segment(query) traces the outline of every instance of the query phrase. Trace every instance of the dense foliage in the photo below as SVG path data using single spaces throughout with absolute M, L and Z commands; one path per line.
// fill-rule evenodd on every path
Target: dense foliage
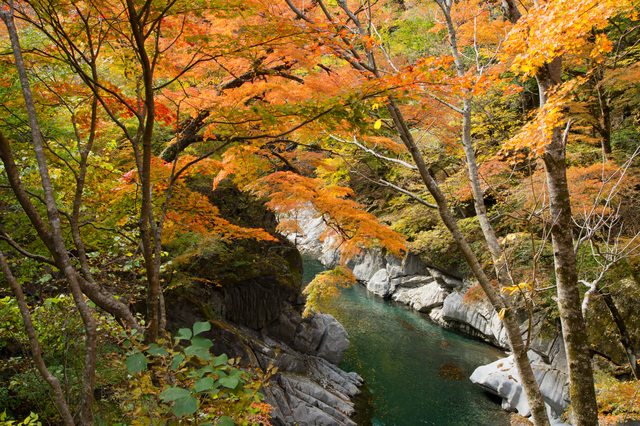
M 256 379 L 225 360 L 208 356 L 208 345 L 182 330 L 175 338 L 192 343 L 184 350 L 164 336 L 163 289 L 186 284 L 202 256 L 215 257 L 222 267 L 199 279 L 215 285 L 278 268 L 276 257 L 262 263 L 245 247 L 278 243 L 278 238 L 243 200 L 258 199 L 279 215 L 279 231 L 296 232 L 300 215 L 313 210 L 329 227 L 321 237 L 339 251 L 343 263 L 365 248 L 378 248 L 399 256 L 408 250 L 452 273 L 474 275 L 482 285 L 470 288 L 465 300 L 475 302 L 488 298 L 508 322 L 512 314 L 546 309 L 551 325 L 559 317 L 568 330 L 566 303 L 556 304 L 556 286 L 575 290 L 574 305 L 587 322 L 597 314 L 611 317 L 606 326 L 632 379 L 639 371 L 640 336 L 634 325 L 625 326 L 627 284 L 640 282 L 638 171 L 640 123 L 640 30 L 637 1 L 556 0 L 528 2 L 464 0 L 404 1 L 159 1 L 8 0 L 0 3 L 0 160 L 0 262 L 3 268 L 0 308 L 2 362 L 0 403 L 22 420 L 33 411 L 49 422 L 107 423 L 127 412 L 159 422 L 198 421 L 198 410 L 211 421 L 268 424 L 256 390 L 268 373 Z M 623 386 L 610 377 L 598 379 L 598 409 L 603 422 L 639 415 L 623 405 L 633 406 L 635 380 Z M 316 279 L 306 291 L 310 309 L 354 277 L 344 264 Z M 558 182 L 549 171 L 560 167 L 567 202 L 558 204 Z M 146 339 L 123 342 L 120 327 Z M 144 316 L 132 315 L 129 304 L 145 305 Z M 227 409 L 208 404 L 222 397 L 226 387 Z M 594 389 L 590 370 L 571 377 L 588 376 L 586 388 Z

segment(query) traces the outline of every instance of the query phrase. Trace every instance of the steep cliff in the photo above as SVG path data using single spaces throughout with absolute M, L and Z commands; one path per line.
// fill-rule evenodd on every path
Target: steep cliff
M 269 230 L 276 239 L 272 241 L 236 240 L 230 241 L 194 239 L 190 234 L 183 234 L 167 247 L 173 260 L 170 269 L 165 272 L 166 289 L 164 295 L 166 308 L 167 328 L 171 331 L 190 326 L 197 321 L 210 321 L 213 329 L 202 336 L 213 340 L 214 345 L 211 349 L 215 354 L 225 353 L 230 357 L 239 358 L 244 368 L 267 370 L 271 365 L 278 370 L 269 380 L 269 385 L 262 390 L 266 397 L 265 401 L 274 407 L 272 425 L 356 425 L 350 418 L 355 412 L 354 398 L 363 382 L 357 374 L 343 372 L 337 366 L 349 344 L 347 332 L 333 316 L 318 314 L 303 318 L 301 312 L 305 301 L 302 293 L 302 260 L 299 251 L 289 242 L 275 232 L 275 218 L 259 203 L 229 187 L 223 187 L 208 196 L 229 219 L 244 226 L 250 224 Z

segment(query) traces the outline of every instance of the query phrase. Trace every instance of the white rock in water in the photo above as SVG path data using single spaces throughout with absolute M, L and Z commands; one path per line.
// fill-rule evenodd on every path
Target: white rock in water
M 409 305 L 416 310 L 424 313 L 428 313 L 434 308 L 442 306 L 444 301 L 448 294 L 449 293 L 434 281 L 433 283 L 416 288 L 408 290 Z
M 376 273 L 385 268 L 385 260 L 379 252 L 367 251 L 364 255 L 362 259 L 358 259 L 357 265 L 353 268 L 353 272 L 356 279 L 362 281 L 370 281 Z
M 440 308 L 435 308 L 437 309 L 432 309 L 430 313 L 429 314 L 429 318 L 436 323 L 440 324 L 443 322 L 442 317 L 442 309 Z
M 512 356 L 510 356 L 490 364 L 478 367 L 473 373 L 470 378 L 472 382 L 503 398 L 503 402 L 502 407 L 510 411 L 516 411 L 521 415 L 526 417 L 530 415 L 529 407 L 520 382 L 520 378 Z
M 390 293 L 391 286 L 390 285 L 390 279 L 386 269 L 381 269 L 375 273 L 367 283 L 367 289 L 371 292 L 381 297 L 387 297 Z
M 527 417 L 531 415 L 530 410 L 517 368 L 514 361 L 513 355 L 477 368 L 470 377 L 470 381 L 503 398 L 502 406 L 505 410 L 518 412 L 522 416 Z M 566 382 L 566 375 L 545 363 L 540 356 L 533 351 L 529 351 L 528 355 L 537 381 L 540 385 L 540 389 L 547 406 L 547 410 L 554 419 L 551 425 L 563 425 L 565 424 L 556 418 L 567 407 L 562 398 L 562 390 Z
M 472 327 L 468 330 L 462 330 L 470 334 L 474 334 L 474 330 L 482 337 L 489 340 L 503 348 L 509 348 L 508 338 L 500 320 L 498 313 L 487 303 L 480 302 L 473 305 L 469 305 L 463 301 L 463 294 L 456 292 L 452 292 L 445 300 L 443 306 L 443 319 L 446 321 L 454 321 L 462 325 Z

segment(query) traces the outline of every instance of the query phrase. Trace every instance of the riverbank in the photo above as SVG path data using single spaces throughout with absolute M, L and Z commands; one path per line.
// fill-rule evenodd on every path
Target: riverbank
M 349 260 L 348 265 L 353 271 L 357 279 L 364 284 L 369 292 L 385 300 L 392 300 L 404 304 L 429 317 L 431 321 L 446 329 L 456 331 L 477 339 L 481 339 L 505 350 L 509 348 L 507 338 L 497 313 L 483 300 L 467 301 L 465 296 L 473 284 L 449 271 L 426 265 L 417 257 L 409 253 L 403 258 L 396 258 L 375 250 L 369 250 Z M 530 356 L 534 370 L 550 414 L 555 418 L 564 412 L 569 403 L 567 366 L 561 335 L 543 336 L 540 332 L 545 321 L 544 314 L 533 317 L 532 328 L 533 334 Z M 508 375 L 500 373 L 509 362 L 509 357 L 483 366 L 473 377 L 473 381 L 484 389 L 500 397 L 503 409 L 528 417 L 530 413 L 518 376 L 511 370 Z M 289 240 L 295 243 L 301 251 L 316 257 L 329 269 L 339 262 L 337 250 L 331 248 L 331 241 L 319 239 L 326 229 L 322 218 L 314 217 L 314 212 L 308 211 L 298 215 L 300 232 L 288 235 Z M 523 320 L 522 333 L 528 333 L 528 323 Z M 553 424 L 564 424 L 557 420 Z
M 482 342 L 467 339 L 461 335 L 439 327 L 429 320 L 427 316 L 391 300 L 385 301 L 366 291 L 364 286 L 356 285 L 343 291 L 341 296 L 323 305 L 322 310 L 336 317 L 349 333 L 350 345 L 339 367 L 347 371 L 355 371 L 365 379 L 364 398 L 368 399 L 369 406 L 357 406 L 358 418 L 354 419 L 358 425 L 445 425 L 506 426 L 510 424 L 509 414 L 500 408 L 500 401 L 469 381 L 468 377 L 478 366 L 492 362 L 504 356 L 504 352 Z M 311 257 L 306 257 L 304 283 L 309 282 L 317 272 L 325 269 Z

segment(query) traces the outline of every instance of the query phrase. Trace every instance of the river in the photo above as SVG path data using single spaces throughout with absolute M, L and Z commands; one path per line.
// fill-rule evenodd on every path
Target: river
M 342 295 L 322 307 L 323 312 L 332 314 L 343 324 L 349 334 L 350 343 L 340 367 L 346 371 L 355 371 L 367 381 L 362 396 L 357 403 L 358 416 L 356 420 L 360 426 L 411 426 L 415 425 L 506 426 L 510 424 L 509 415 L 500 408 L 499 399 L 492 397 L 468 380 L 469 375 L 480 365 L 489 363 L 504 356 L 502 352 L 486 344 L 472 340 L 441 328 L 433 323 L 424 315 L 397 304 L 372 295 L 360 284 L 344 290 Z M 316 274 L 325 268 L 313 258 L 305 258 L 304 283 L 310 282 Z

